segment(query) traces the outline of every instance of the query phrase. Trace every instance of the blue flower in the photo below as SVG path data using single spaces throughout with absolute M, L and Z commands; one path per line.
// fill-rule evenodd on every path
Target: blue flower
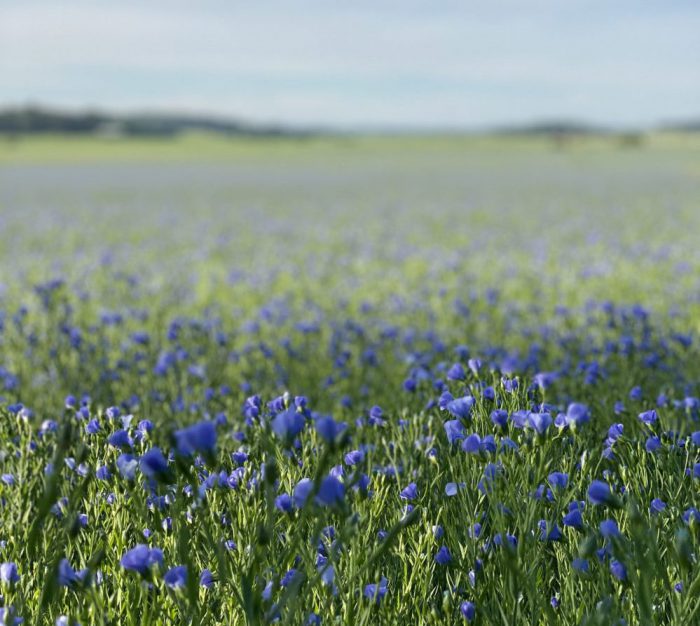
M 461 419 L 466 419 L 470 417 L 472 409 L 475 403 L 474 397 L 468 395 L 463 397 L 451 400 L 445 405 L 446 410 L 455 417 Z
M 167 475 L 168 471 L 168 464 L 166 459 L 161 451 L 158 447 L 153 447 L 142 455 L 139 462 L 141 472 L 147 477 L 153 479 Z
M 120 429 L 111 434 L 108 439 L 108 443 L 114 447 L 123 448 L 131 448 L 133 445 L 133 441 L 126 430 Z
M 471 622 L 474 620 L 476 613 L 476 605 L 469 601 L 463 601 L 460 607 L 460 612 L 463 617 L 467 622 Z
M 613 558 L 610 562 L 610 571 L 612 575 L 616 578 L 621 581 L 625 581 L 627 578 L 627 571 L 625 566 L 619 561 Z
M 447 376 L 448 380 L 461 381 L 465 380 L 466 374 L 463 366 L 459 363 L 455 363 L 448 369 Z
M 444 423 L 444 427 L 445 431 L 448 441 L 451 445 L 455 443 L 459 440 L 464 438 L 464 431 L 462 423 L 458 420 L 449 420 Z
M 527 424 L 532 428 L 540 435 L 544 434 L 552 423 L 552 416 L 548 413 L 533 413 L 535 412 L 529 414 Z
M 496 426 L 501 428 L 505 428 L 507 426 L 508 412 L 502 409 L 496 409 L 491 412 L 490 417 L 491 422 Z
M 602 536 L 607 539 L 620 536 L 620 532 L 617 523 L 611 519 L 607 519 L 601 522 L 599 529 Z
M 645 450 L 650 453 L 656 452 L 662 445 L 659 437 L 655 436 L 651 436 L 647 438 L 645 445 Z
M 364 453 L 360 450 L 354 450 L 347 453 L 344 458 L 345 463 L 349 466 L 353 466 L 363 461 L 365 457 Z
M 339 422 L 341 423 L 336 422 L 332 417 L 327 416 L 316 419 L 315 426 L 316 430 L 327 442 L 332 443 L 337 440 L 347 427 L 345 423 Z
M 0 565 L 0 581 L 5 584 L 13 584 L 21 579 L 20 578 L 15 562 L 5 562 Z
M 292 498 L 286 492 L 276 497 L 275 502 L 275 507 L 279 510 L 283 512 L 287 512 L 291 511 L 292 507 Z
M 378 604 L 379 604 L 388 591 L 388 582 L 386 578 L 382 577 L 379 583 L 375 584 L 374 583 L 366 585 L 364 589 L 364 595 L 366 599 L 373 600 Z
M 683 513 L 682 517 L 683 521 L 687 524 L 691 524 L 693 522 L 700 523 L 700 512 L 694 507 L 690 507 Z
M 565 489 L 568 485 L 568 474 L 560 472 L 554 472 L 549 474 L 548 481 L 553 489 Z
M 584 573 L 585 574 L 589 572 L 589 564 L 588 560 L 581 558 L 575 558 L 572 562 L 572 566 L 574 570 L 580 573 Z
M 564 526 L 570 527 L 579 530 L 583 530 L 584 526 L 583 518 L 580 510 L 574 509 L 564 515 L 563 522 Z
M 343 502 L 345 494 L 345 489 L 343 483 L 334 476 L 329 475 L 322 480 L 316 497 L 316 501 L 323 506 L 334 506 Z
M 123 478 L 130 480 L 134 480 L 136 475 L 136 470 L 138 466 L 138 461 L 131 454 L 123 453 L 117 458 L 116 463 L 118 469 Z
M 462 450 L 468 453 L 475 454 L 480 452 L 481 446 L 481 437 L 475 433 L 468 436 L 464 441 L 462 445 Z
M 598 480 L 593 480 L 590 485 L 587 493 L 589 501 L 594 504 L 597 505 L 611 504 L 615 502 L 615 498 L 611 492 L 609 485 L 605 482 Z
M 189 456 L 197 452 L 205 454 L 209 454 L 213 453 L 216 447 L 217 435 L 214 423 L 209 421 L 203 421 L 178 431 L 174 433 L 177 451 L 182 455 Z
M 126 570 L 135 571 L 143 575 L 147 574 L 151 567 L 156 565 L 163 566 L 163 554 L 161 550 L 157 548 L 152 549 L 143 544 L 139 544 L 125 553 L 122 557 L 120 561 L 121 566 Z
M 582 426 L 590 421 L 590 414 L 587 406 L 579 403 L 572 403 L 568 405 L 566 413 L 566 422 L 569 426 L 578 427 Z
M 294 507 L 298 509 L 303 508 L 313 488 L 313 481 L 308 478 L 303 478 L 298 482 L 293 491 L 292 500 Z
M 199 582 L 200 586 L 205 587 L 203 588 L 210 589 L 214 585 L 215 579 L 212 573 L 209 569 L 204 569 L 200 576 Z
M 187 582 L 187 570 L 186 566 L 182 565 L 180 566 L 176 566 L 172 568 L 165 574 L 163 579 L 167 587 L 174 589 L 183 588 Z
M 87 568 L 76 572 L 72 567 L 68 559 L 64 558 L 59 562 L 58 569 L 58 582 L 60 586 L 67 587 L 72 587 L 77 584 L 85 581 L 89 572 Z
M 302 431 L 305 425 L 305 419 L 302 414 L 297 412 L 293 407 L 277 414 L 272 420 L 270 424 L 273 431 L 279 438 L 287 440 L 292 440 Z
M 448 548 L 445 546 L 439 547 L 439 549 L 434 558 L 435 562 L 441 565 L 445 565 L 449 563 L 452 559 L 451 555 Z
M 414 500 L 418 495 L 417 485 L 415 483 L 411 483 L 400 492 L 400 498 L 407 500 Z
M 650 510 L 651 513 L 656 514 L 663 512 L 667 506 L 665 502 L 658 498 L 656 498 L 651 501 Z
M 650 410 L 646 411 L 639 414 L 638 417 L 643 423 L 650 426 L 654 424 L 658 419 L 657 413 L 655 409 Z

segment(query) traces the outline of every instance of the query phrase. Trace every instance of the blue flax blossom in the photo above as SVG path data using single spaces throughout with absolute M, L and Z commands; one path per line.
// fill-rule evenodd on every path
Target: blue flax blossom
M 14 562 L 5 562 L 0 565 L 0 581 L 5 584 L 11 585 L 18 581 L 19 581 L 20 577 L 18 573 L 17 567 Z
M 464 438 L 464 429 L 462 423 L 458 420 L 449 420 L 444 423 L 444 427 L 445 431 L 448 441 L 451 445 Z
M 291 440 L 295 438 L 303 429 L 305 424 L 305 419 L 303 415 L 292 408 L 279 412 L 270 423 L 272 430 L 280 439 Z
M 414 500 L 418 495 L 418 491 L 416 483 L 411 483 L 400 492 L 400 498 L 407 500 Z
M 588 489 L 587 495 L 590 502 L 596 505 L 614 504 L 616 500 L 615 497 L 611 492 L 609 485 L 605 482 L 598 480 L 593 480 Z
M 610 562 L 610 571 L 613 576 L 617 579 L 624 582 L 627 578 L 627 572 L 626 568 L 623 563 L 613 558 Z
M 445 405 L 445 408 L 450 414 L 459 419 L 466 419 L 470 417 L 472 409 L 475 404 L 475 399 L 471 396 L 468 395 L 463 397 L 451 400 Z
M 568 405 L 565 417 L 567 424 L 571 427 L 577 428 L 584 425 L 590 421 L 590 414 L 586 405 L 579 403 L 572 403 Z
M 345 489 L 343 483 L 334 476 L 329 475 L 322 480 L 315 500 L 321 505 L 330 507 L 338 505 L 343 502 L 345 494 Z
M 543 413 L 533 413 L 535 412 L 529 414 L 527 424 L 536 431 L 538 435 L 544 435 L 544 434 L 552 423 L 552 419 L 550 414 L 545 412 Z
M 651 514 L 658 514 L 664 511 L 667 506 L 665 502 L 658 498 L 656 498 L 651 501 L 650 510 Z
M 142 473 L 147 477 L 153 479 L 167 475 L 168 471 L 168 466 L 167 461 L 160 449 L 158 447 L 154 447 L 143 454 L 140 459 L 139 464 Z
M 330 416 L 318 418 L 315 423 L 315 427 L 320 436 L 329 443 L 335 442 L 342 434 L 346 429 L 346 424 L 342 422 L 337 422 Z
M 602 536 L 607 539 L 620 536 L 620 532 L 617 523 L 611 519 L 607 519 L 601 522 L 599 529 Z
M 182 455 L 189 456 L 197 452 L 205 454 L 209 454 L 213 453 L 216 447 L 217 437 L 216 429 L 214 423 L 209 421 L 202 421 L 186 428 L 178 430 L 174 433 L 177 451 Z
M 139 544 L 125 553 L 121 558 L 120 563 L 123 568 L 128 570 L 137 572 L 144 576 L 154 565 L 163 566 L 163 554 L 161 550 L 157 548 L 149 548 L 147 545 Z
M 447 372 L 447 376 L 448 380 L 459 381 L 463 381 L 466 377 L 466 373 L 463 366 L 458 363 L 456 363 L 451 366 Z
M 365 598 L 375 601 L 377 605 L 381 603 L 382 600 L 388 591 L 388 580 L 384 577 L 382 577 L 379 583 L 372 583 L 365 586 L 364 593 Z
M 200 576 L 199 582 L 200 586 L 206 589 L 210 589 L 215 584 L 215 579 L 212 573 L 209 569 L 204 569 Z
M 658 421 L 658 417 L 657 413 L 655 409 L 650 409 L 652 410 L 645 411 L 639 414 L 638 417 L 642 422 L 648 426 L 650 426 L 654 424 Z
M 475 619 L 476 613 L 476 605 L 469 601 L 463 601 L 460 607 L 460 612 L 463 617 L 467 622 L 471 622 Z
M 186 566 L 182 565 L 180 566 L 176 566 L 172 568 L 165 574 L 163 579 L 166 586 L 172 589 L 176 589 L 184 587 L 187 582 L 187 570 Z
M 292 500 L 293 506 L 298 509 L 304 506 L 313 488 L 313 481 L 308 478 L 303 478 L 298 482 L 293 491 Z
M 434 558 L 435 562 L 441 565 L 445 565 L 451 562 L 452 558 L 449 549 L 445 546 L 439 547 L 439 549 Z

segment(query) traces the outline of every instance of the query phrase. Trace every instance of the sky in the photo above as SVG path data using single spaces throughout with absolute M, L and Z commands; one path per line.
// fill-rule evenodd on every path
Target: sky
M 700 117 L 700 3 L 696 0 L 635 1 L 627 0 L 353 0 L 245 0 L 150 1 L 123 0 L 0 0 L 0 106 L 32 103 L 71 109 L 95 108 L 119 111 L 168 111 L 209 114 L 261 123 L 340 128 L 475 129 L 545 120 L 573 120 L 629 128 Z

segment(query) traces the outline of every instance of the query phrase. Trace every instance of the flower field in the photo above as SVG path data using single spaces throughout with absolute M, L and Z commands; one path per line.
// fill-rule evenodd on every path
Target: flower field
M 129 148 L 129 140 L 28 139 L 0 147 L 0 624 L 17 624 L 491 624 L 700 625 L 700 139 L 659 135 L 632 149 L 595 137 L 562 148 L 536 138 L 357 138 L 247 141 L 192 137 Z

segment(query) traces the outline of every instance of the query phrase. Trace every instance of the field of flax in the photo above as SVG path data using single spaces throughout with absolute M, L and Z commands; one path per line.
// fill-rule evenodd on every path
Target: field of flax
M 506 138 L 327 138 L 238 141 L 191 136 L 172 141 L 27 139 L 0 145 L 0 624 L 163 624 L 629 624 L 700 624 L 700 139 L 656 135 L 630 149 L 611 140 L 585 139 L 558 147 L 545 140 Z

